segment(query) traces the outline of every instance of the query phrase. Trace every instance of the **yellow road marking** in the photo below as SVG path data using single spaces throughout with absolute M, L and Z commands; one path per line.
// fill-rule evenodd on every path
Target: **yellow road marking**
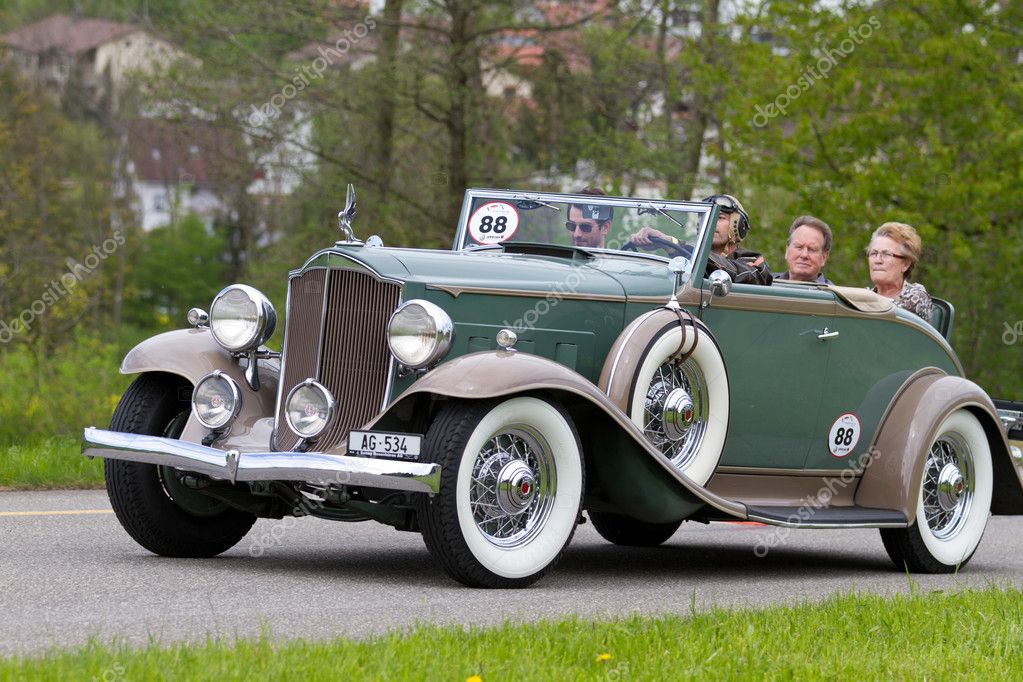
M 48 516 L 71 515 L 106 514 L 114 513 L 112 509 L 89 509 L 87 510 L 65 510 L 43 511 L 18 511 L 0 512 L 0 517 Z

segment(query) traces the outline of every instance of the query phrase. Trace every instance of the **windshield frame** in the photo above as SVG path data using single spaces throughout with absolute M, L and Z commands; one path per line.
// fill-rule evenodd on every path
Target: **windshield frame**
M 480 245 L 466 244 L 468 222 L 474 200 L 483 198 L 509 201 L 524 200 L 556 204 L 602 204 L 614 207 L 639 209 L 647 208 L 694 213 L 699 216 L 699 225 L 695 239 L 693 256 L 690 266 L 690 275 L 699 260 L 706 258 L 705 247 L 708 226 L 716 207 L 712 204 L 701 202 L 664 200 L 660 199 L 609 196 L 482 188 L 473 188 L 466 190 L 452 247 L 452 251 L 476 251 Z M 670 259 L 660 254 L 642 250 L 634 252 L 603 248 L 575 247 L 597 254 L 611 254 L 629 257 L 655 258 L 666 263 Z

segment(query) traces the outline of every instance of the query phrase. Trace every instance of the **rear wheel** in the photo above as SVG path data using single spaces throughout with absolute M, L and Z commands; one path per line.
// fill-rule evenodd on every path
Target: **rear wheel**
M 917 499 L 917 509 L 915 523 L 907 528 L 881 530 L 882 541 L 890 557 L 897 566 L 913 572 L 934 573 L 949 573 L 966 564 L 975 552 L 985 529 L 989 514 L 993 487 L 993 477 L 990 448 L 983 428 L 977 418 L 966 410 L 960 409 L 948 416 L 942 424 L 925 460 L 921 486 Z
M 438 414 L 427 434 L 424 450 L 429 460 L 442 465 L 440 492 L 433 497 L 421 496 L 418 514 L 426 546 L 452 578 L 471 587 L 500 588 L 524 587 L 536 581 L 555 565 L 574 533 L 582 497 L 584 471 L 578 437 L 567 414 L 558 404 L 531 397 L 517 397 L 497 402 L 462 402 L 449 404 Z
M 174 557 L 211 557 L 226 551 L 243 538 L 255 522 L 256 517 L 184 486 L 177 471 L 173 468 L 106 458 L 104 465 L 106 487 L 111 504 L 120 523 L 136 542 L 155 554 Z M 182 378 L 161 372 L 140 375 L 127 389 L 115 410 L 110 426 L 111 431 L 179 438 L 189 417 L 191 385 Z
M 589 511 L 588 515 L 596 531 L 606 540 L 616 545 L 640 547 L 651 547 L 661 545 L 673 536 L 683 521 L 664 523 L 647 523 L 623 515 L 594 511 Z

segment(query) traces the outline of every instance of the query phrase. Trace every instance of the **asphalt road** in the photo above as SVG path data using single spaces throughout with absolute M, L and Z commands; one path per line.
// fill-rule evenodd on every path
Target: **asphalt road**
M 620 548 L 605 543 L 588 524 L 581 527 L 556 570 L 531 589 L 514 591 L 471 590 L 453 583 L 434 565 L 419 536 L 371 523 L 346 524 L 310 519 L 258 522 L 249 536 L 222 557 L 206 560 L 167 559 L 154 556 L 137 546 L 119 526 L 102 491 L 0 494 L 0 655 L 38 652 L 52 646 L 74 646 L 93 636 L 145 645 L 153 637 L 162 642 L 259 635 L 262 629 L 275 637 L 327 638 L 336 635 L 360 636 L 423 622 L 450 624 L 494 624 L 506 620 L 537 620 L 575 614 L 590 616 L 672 612 L 686 613 L 692 608 L 802 602 L 848 591 L 888 593 L 909 591 L 908 577 L 891 566 L 876 530 L 792 531 L 762 557 L 753 554 L 759 540 L 766 542 L 778 529 L 738 524 L 686 524 L 664 547 L 653 549 Z M 1023 585 L 1023 517 L 993 517 L 979 551 L 960 576 L 914 576 L 922 590 L 955 590 L 966 586 Z

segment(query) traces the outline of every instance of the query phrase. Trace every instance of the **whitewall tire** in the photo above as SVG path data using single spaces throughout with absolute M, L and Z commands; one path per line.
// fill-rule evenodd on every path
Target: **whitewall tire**
M 924 470 L 917 498 L 916 520 L 912 526 L 902 529 L 883 529 L 881 533 L 885 548 L 895 564 L 900 568 L 916 572 L 937 573 L 952 572 L 965 565 L 977 549 L 988 521 L 993 491 L 993 473 L 990 447 L 983 427 L 975 416 L 965 409 L 959 409 L 949 415 L 942 423 L 923 463 Z
M 455 402 L 440 411 L 428 433 L 425 446 L 426 457 L 442 466 L 440 493 L 431 498 L 423 497 L 418 510 L 426 546 L 455 580 L 474 587 L 523 587 L 538 580 L 555 564 L 573 535 L 579 516 L 584 480 L 583 458 L 577 435 L 567 413 L 555 403 L 533 397 L 516 397 L 497 402 Z

